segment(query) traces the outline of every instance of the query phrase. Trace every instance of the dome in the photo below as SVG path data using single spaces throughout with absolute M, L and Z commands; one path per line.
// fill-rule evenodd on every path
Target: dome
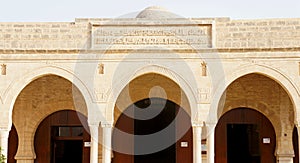
M 137 18 L 141 18 L 156 19 L 173 18 L 181 18 L 181 17 L 175 14 L 170 12 L 164 8 L 163 8 L 159 6 L 151 6 L 153 7 L 149 7 L 140 12 L 136 17 Z

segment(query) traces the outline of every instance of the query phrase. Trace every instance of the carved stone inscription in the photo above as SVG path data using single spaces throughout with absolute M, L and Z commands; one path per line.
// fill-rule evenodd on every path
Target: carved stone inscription
M 170 48 L 202 48 L 212 48 L 212 32 L 211 25 L 197 25 L 193 24 L 191 25 L 175 25 L 157 26 L 153 25 L 133 26 L 104 26 L 94 26 L 92 30 L 92 48 L 97 49 L 131 49 L 142 48 L 146 46 L 156 46 Z

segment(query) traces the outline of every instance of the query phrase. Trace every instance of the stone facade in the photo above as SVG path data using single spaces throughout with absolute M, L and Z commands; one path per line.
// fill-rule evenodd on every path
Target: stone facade
M 6 153 L 8 133 L 13 123 L 19 134 L 19 146 L 16 158 L 18 163 L 33 163 L 35 156 L 33 145 L 35 131 L 39 123 L 48 115 L 59 110 L 76 110 L 86 115 L 91 129 L 92 137 L 99 137 L 103 144 L 109 144 L 110 140 L 111 129 L 121 112 L 127 107 L 137 101 L 149 97 L 162 97 L 173 101 L 187 110 L 190 114 L 194 130 L 201 133 L 201 128 L 208 128 L 202 131 L 202 139 L 208 139 L 207 143 L 213 143 L 211 135 L 215 132 L 210 132 L 217 123 L 219 118 L 227 111 L 240 107 L 247 107 L 257 110 L 266 116 L 273 124 L 276 134 L 276 150 L 275 155 L 280 163 L 290 163 L 295 154 L 292 143 L 292 134 L 294 126 L 299 126 L 300 116 L 300 100 L 299 96 L 300 82 L 300 19 L 271 19 L 249 20 L 232 20 L 228 18 L 167 18 L 161 19 L 144 16 L 146 18 L 92 19 L 77 19 L 73 22 L 33 23 L 0 23 L 0 61 L 2 74 L 0 76 L 0 115 L 1 145 Z M 97 147 L 93 141 L 91 149 L 91 162 L 110 162 L 111 153 L 109 148 Z M 214 150 L 212 145 L 208 145 L 208 154 L 201 157 L 194 157 L 194 162 L 206 161 L 213 163 Z M 193 141 L 199 140 L 195 131 Z M 194 151 L 194 155 L 202 154 Z

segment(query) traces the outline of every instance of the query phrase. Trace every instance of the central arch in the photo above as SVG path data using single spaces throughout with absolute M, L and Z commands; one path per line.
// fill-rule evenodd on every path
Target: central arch
M 183 105 L 189 105 L 184 109 L 189 109 L 188 113 L 191 115 L 192 119 L 195 119 L 197 115 L 197 105 L 196 107 L 197 99 L 197 95 L 196 91 L 198 87 L 194 79 L 192 74 L 186 72 L 180 75 L 178 72 L 169 69 L 161 65 L 154 65 L 150 65 L 142 66 L 137 68 L 137 69 L 132 71 L 128 71 L 127 68 L 119 68 L 122 70 L 127 70 L 125 71 L 116 71 L 114 75 L 113 84 L 114 82 L 114 87 L 111 91 L 108 98 L 109 103 L 107 108 L 113 108 L 115 104 L 119 103 L 120 96 L 124 95 L 124 90 L 128 90 L 128 86 L 134 81 L 148 77 L 152 75 L 149 79 L 153 78 L 153 76 L 165 78 L 163 79 L 169 83 L 173 83 L 169 86 L 175 86 L 180 88 L 180 93 L 179 98 L 183 98 L 181 97 L 185 95 L 183 103 L 188 103 Z M 177 100 L 171 99 L 182 106 L 183 104 Z M 122 108 L 126 108 L 133 103 L 128 103 Z M 142 97 L 142 98 L 135 100 L 135 102 L 142 99 L 148 97 Z M 113 118 L 111 119 L 116 119 L 115 115 Z M 171 94 L 167 97 L 170 98 Z M 116 113 L 112 113 L 112 115 Z
M 148 73 L 137 77 L 131 81 L 121 91 L 116 101 L 113 114 L 115 127 L 113 133 L 113 163 L 138 162 L 164 162 L 167 160 L 171 162 L 184 162 L 189 158 L 192 163 L 192 143 L 191 116 L 191 109 L 189 101 L 185 93 L 178 84 L 171 79 L 163 75 L 155 73 Z M 157 149 L 155 152 L 146 150 L 153 147 Z M 159 141 L 164 138 L 169 141 Z M 178 129 L 183 130 L 179 135 Z M 117 148 L 119 147 L 127 147 L 125 148 Z M 148 106 L 147 103 L 152 105 Z M 152 139 L 151 143 L 148 142 Z M 165 159 L 169 156 L 169 159 Z

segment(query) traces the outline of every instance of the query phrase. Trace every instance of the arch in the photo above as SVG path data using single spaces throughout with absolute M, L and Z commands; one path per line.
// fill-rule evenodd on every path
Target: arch
M 265 65 L 255 64 L 248 64 L 237 69 L 223 77 L 224 81 L 219 82 L 215 90 L 216 90 L 213 98 L 212 99 L 211 107 L 208 118 L 207 119 L 208 122 L 216 124 L 218 120 L 217 116 L 219 104 L 224 93 L 228 87 L 232 83 L 239 78 L 246 75 L 255 73 L 258 74 L 265 76 L 278 83 L 285 90 L 289 97 L 293 105 L 294 111 L 295 122 L 297 125 L 299 121 L 299 117 L 297 114 L 297 110 L 298 110 L 300 106 L 299 91 L 295 85 L 289 77 L 279 70 Z
M 59 109 L 57 110 L 52 110 L 49 112 L 48 112 L 38 119 L 37 123 L 36 123 L 34 127 L 33 125 L 34 130 L 33 135 L 34 135 L 40 124 L 41 122 L 42 124 L 43 120 L 51 115 L 61 111 L 73 111 L 77 113 L 78 115 L 82 115 L 86 117 L 88 116 L 83 112 L 81 110 L 65 109 Z M 57 107 L 58 106 L 64 106 L 64 103 L 68 106 L 69 105 L 71 105 L 67 103 L 69 102 L 64 102 L 62 103 L 58 103 L 57 106 L 55 106 L 56 109 Z M 78 119 L 81 121 L 82 123 L 82 119 Z M 53 107 L 53 105 L 50 106 Z M 89 126 L 84 126 L 87 127 Z
M 247 103 L 246 103 L 243 101 L 237 101 L 231 102 L 228 104 L 229 108 L 227 108 L 225 112 L 221 113 L 218 115 L 218 119 L 220 119 L 222 116 L 231 111 L 238 108 L 250 108 L 258 112 L 266 117 L 270 121 L 273 126 L 276 126 L 276 124 L 273 120 L 268 117 L 271 116 L 274 114 L 274 111 L 270 110 L 266 111 L 268 108 L 269 107 L 265 104 L 264 103 L 253 100 L 247 100 Z M 275 131 L 276 133 L 276 130 Z
M 132 81 L 138 77 L 147 74 L 152 73 L 161 75 L 168 78 L 175 83 L 182 89 L 186 96 L 188 100 L 191 109 L 191 113 L 192 121 L 196 114 L 196 110 L 197 106 L 196 107 L 197 101 L 196 94 L 194 90 L 197 90 L 196 85 L 194 86 L 184 78 L 182 76 L 175 72 L 171 70 L 160 65 L 148 65 L 143 67 L 142 67 L 134 72 L 130 72 L 127 74 L 119 74 L 123 76 L 118 79 L 123 79 L 125 80 L 120 80 L 115 83 L 114 82 L 114 87 L 111 91 L 109 95 L 108 102 L 109 102 L 107 110 L 111 110 L 114 111 L 110 108 L 114 108 L 114 106 L 122 90 Z M 110 115 L 112 115 L 111 119 L 113 122 L 113 114 Z
M 47 74 L 43 76 L 38 78 L 31 82 L 27 85 L 22 90 L 16 100 L 12 112 L 13 119 L 16 126 L 17 130 L 21 129 L 22 135 L 19 139 L 20 147 L 17 154 L 18 159 L 22 159 L 24 153 L 28 152 L 28 159 L 35 159 L 35 152 L 33 148 L 34 133 L 35 133 L 38 126 L 43 119 L 54 112 L 61 110 L 75 110 L 87 116 L 88 114 L 87 106 L 84 98 L 82 94 L 78 88 L 73 85 L 70 81 L 60 76 L 51 74 Z M 34 99 L 42 102 L 38 104 L 31 107 L 22 108 L 23 104 L 18 102 L 26 97 L 25 99 L 31 100 L 30 94 L 33 94 Z M 37 88 L 45 88 L 46 96 L 39 94 L 41 89 L 35 89 Z M 47 103 L 45 97 L 49 97 L 53 95 Z M 78 99 L 79 103 L 75 104 L 74 101 L 75 98 Z M 57 93 L 48 92 L 54 89 Z M 24 114 L 28 115 L 23 119 Z M 39 108 L 39 111 L 33 108 Z M 67 99 L 61 101 L 60 99 Z M 23 122 L 25 122 L 25 126 L 24 126 Z M 27 112 L 22 112 L 24 110 Z M 23 97 L 23 95 L 27 95 Z M 65 94 L 62 96 L 60 95 Z
M 15 102 L 18 96 L 24 88 L 34 80 L 47 75 L 54 75 L 62 77 L 67 80 L 69 81 L 76 86 L 79 90 L 81 94 L 82 94 L 87 106 L 87 108 L 92 108 L 88 105 L 90 105 L 92 100 L 92 96 L 87 87 L 80 79 L 80 78 L 75 75 L 72 71 L 62 67 L 56 66 L 51 65 L 51 66 L 38 67 L 32 71 L 25 74 L 12 82 L 12 83 L 7 89 L 4 94 L 3 99 L 4 103 L 8 103 L 9 105 L 9 125 L 13 124 L 12 123 L 12 113 Z

